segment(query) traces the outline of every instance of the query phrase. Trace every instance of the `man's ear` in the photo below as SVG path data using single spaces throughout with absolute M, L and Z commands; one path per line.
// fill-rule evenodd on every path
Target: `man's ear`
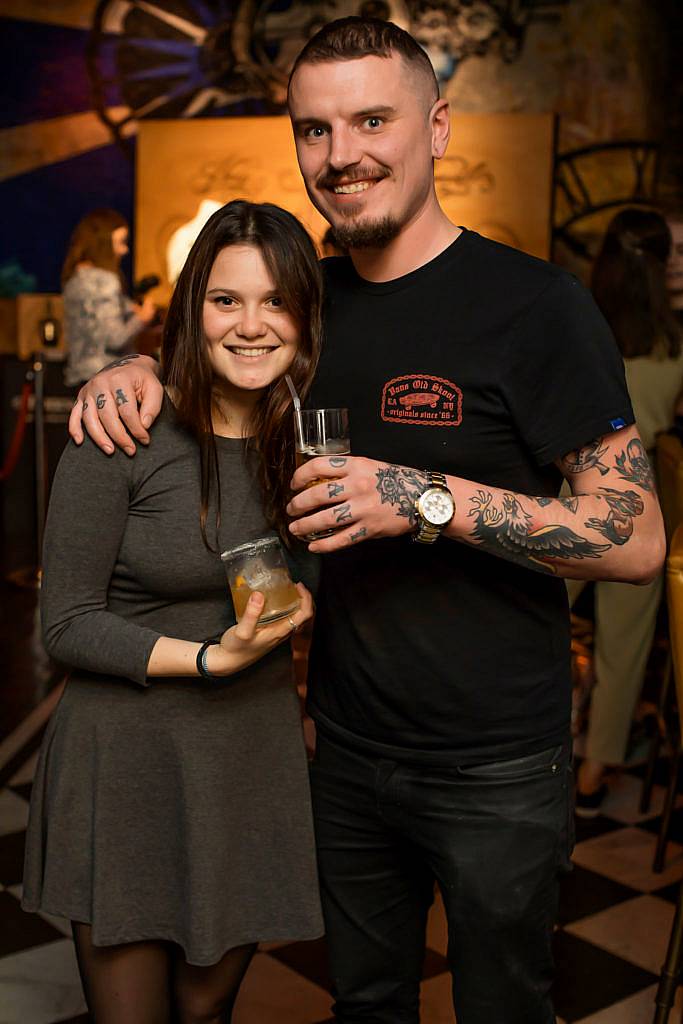
M 448 100 L 441 98 L 435 102 L 430 112 L 430 123 L 432 135 L 432 155 L 435 159 L 439 159 L 443 157 L 446 151 L 450 137 L 450 113 Z

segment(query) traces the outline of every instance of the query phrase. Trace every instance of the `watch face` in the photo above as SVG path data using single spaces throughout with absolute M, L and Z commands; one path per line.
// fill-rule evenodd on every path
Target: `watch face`
M 430 525 L 441 526 L 449 522 L 453 515 L 454 509 L 454 504 L 449 492 L 435 488 L 426 491 L 422 496 L 419 503 L 420 512 L 424 518 Z

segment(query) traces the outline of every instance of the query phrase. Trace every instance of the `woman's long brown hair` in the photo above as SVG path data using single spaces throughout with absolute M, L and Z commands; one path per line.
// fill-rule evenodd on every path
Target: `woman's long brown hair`
M 72 233 L 63 266 L 61 278 L 62 286 L 70 279 L 79 263 L 86 262 L 118 274 L 120 261 L 112 249 L 112 232 L 122 227 L 128 228 L 128 224 L 124 217 L 115 210 L 103 208 L 94 210 L 83 217 Z
M 288 371 L 302 399 L 311 385 L 319 355 L 321 338 L 322 281 L 316 250 L 305 229 L 294 216 L 273 204 L 255 204 L 236 199 L 213 214 L 197 237 L 178 279 L 166 319 L 162 344 L 162 364 L 166 382 L 173 391 L 178 420 L 196 437 L 200 450 L 201 480 L 200 523 L 205 545 L 215 551 L 207 537 L 207 521 L 211 492 L 216 488 L 216 530 L 220 521 L 220 482 L 217 453 L 212 426 L 212 389 L 214 378 L 203 329 L 203 308 L 209 275 L 219 251 L 231 245 L 252 245 L 259 249 L 284 305 L 299 327 L 299 346 Z M 289 498 L 289 483 L 295 467 L 293 405 L 286 383 L 282 377 L 267 387 L 248 423 L 249 446 L 258 453 L 258 476 L 266 518 L 287 545 L 291 542 L 285 508 Z
M 664 217 L 656 211 L 632 207 L 619 211 L 610 222 L 592 271 L 591 288 L 596 301 L 612 330 L 624 359 L 652 355 L 673 358 L 679 354 L 681 346 L 681 331 L 671 307 L 666 282 L 666 265 L 671 245 L 671 234 Z

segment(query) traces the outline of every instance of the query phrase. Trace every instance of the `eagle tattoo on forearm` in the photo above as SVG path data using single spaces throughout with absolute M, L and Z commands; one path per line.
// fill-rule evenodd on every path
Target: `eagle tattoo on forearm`
M 530 568 L 535 568 L 555 574 L 557 570 L 551 561 L 555 559 L 573 559 L 598 558 L 612 545 L 595 543 L 579 535 L 566 525 L 551 524 L 532 529 L 533 517 L 524 510 L 514 494 L 504 492 L 501 507 L 495 507 L 491 493 L 480 489 L 470 500 L 472 507 L 467 515 L 476 520 L 471 536 L 487 551 Z

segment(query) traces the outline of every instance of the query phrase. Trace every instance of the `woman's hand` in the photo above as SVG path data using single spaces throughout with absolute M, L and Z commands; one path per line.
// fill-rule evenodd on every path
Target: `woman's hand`
M 313 618 L 313 597 L 303 584 L 297 582 L 296 587 L 301 597 L 300 607 L 294 612 L 272 623 L 261 626 L 257 625 L 259 616 L 262 612 L 265 601 L 263 594 L 259 592 L 252 593 L 243 616 L 239 623 L 229 628 L 222 636 L 219 643 L 208 648 L 206 655 L 206 666 L 209 672 L 216 675 L 230 675 L 242 670 L 260 659 L 285 640 L 297 629 Z

